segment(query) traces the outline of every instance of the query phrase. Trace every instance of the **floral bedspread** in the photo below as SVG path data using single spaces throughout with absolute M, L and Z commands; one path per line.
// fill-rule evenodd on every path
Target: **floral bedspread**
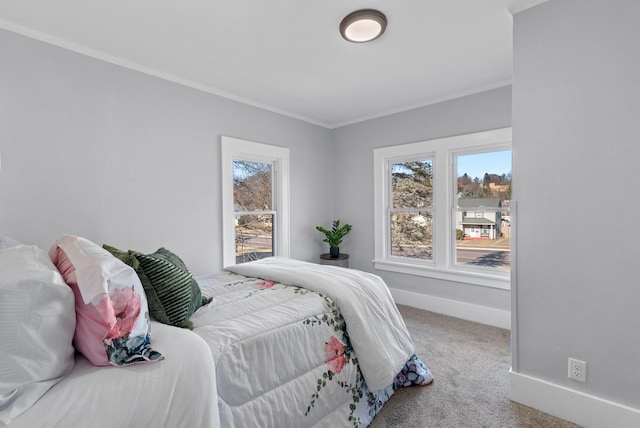
M 359 367 L 370 389 L 381 389 L 393 382 L 396 375 L 415 352 L 415 346 L 408 330 L 385 282 L 379 276 L 356 269 L 346 269 L 336 266 L 322 265 L 284 257 L 268 257 L 254 261 L 230 266 L 224 270 L 245 276 L 272 280 L 285 284 L 302 287 L 330 297 L 336 304 L 346 323 L 352 347 L 359 356 Z
M 224 272 L 197 278 L 204 296 L 213 298 L 212 303 L 199 309 L 192 317 L 194 332 L 204 338 L 211 348 L 214 359 L 221 425 L 231 427 L 251 426 L 270 427 L 305 427 L 309 426 L 366 427 L 395 391 L 404 386 L 429 384 L 433 379 L 428 369 L 416 355 L 412 356 L 391 385 L 375 391 L 369 390 L 364 379 L 343 318 L 334 301 L 328 296 L 299 287 Z

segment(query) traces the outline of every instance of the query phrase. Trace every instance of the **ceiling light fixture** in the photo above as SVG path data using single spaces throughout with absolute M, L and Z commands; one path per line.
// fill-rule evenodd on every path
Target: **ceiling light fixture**
M 364 9 L 353 12 L 345 17 L 340 24 L 340 33 L 345 40 L 356 43 L 362 43 L 374 40 L 381 36 L 385 31 L 387 24 L 387 20 L 385 15 L 377 10 L 369 9 Z

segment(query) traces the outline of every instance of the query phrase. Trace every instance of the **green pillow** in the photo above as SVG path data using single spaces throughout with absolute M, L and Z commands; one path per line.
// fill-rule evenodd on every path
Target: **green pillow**
M 130 250 L 126 253 L 108 245 L 102 245 L 105 249 L 121 260 L 134 268 L 140 279 L 146 294 L 150 313 L 159 322 L 180 327 L 192 328 L 193 324 L 189 319 L 194 312 L 202 305 L 209 303 L 211 299 L 203 299 L 199 286 L 181 259 L 176 255 L 163 247 L 151 254 L 143 254 L 139 252 Z

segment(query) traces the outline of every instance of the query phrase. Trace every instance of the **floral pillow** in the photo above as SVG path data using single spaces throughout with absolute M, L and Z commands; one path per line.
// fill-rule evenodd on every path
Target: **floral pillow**
M 150 327 L 146 296 L 139 279 L 134 270 L 97 245 L 83 238 L 64 234 L 49 251 L 49 256 L 75 294 L 76 323 L 74 347 L 96 366 L 114 365 L 119 366 L 157 361 L 163 358 L 161 354 L 150 347 Z

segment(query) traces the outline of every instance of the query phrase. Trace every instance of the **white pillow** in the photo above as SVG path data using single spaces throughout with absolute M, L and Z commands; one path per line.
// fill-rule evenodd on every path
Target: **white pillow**
M 72 343 L 75 327 L 74 295 L 50 260 L 46 252 L 35 246 L 19 245 L 0 249 L 0 334 L 0 422 L 7 424 L 29 408 L 54 385 L 73 369 L 74 362 L 74 350 Z
M 22 245 L 22 243 L 9 237 L 5 236 L 1 238 L 0 239 L 0 249 L 5 249 L 17 246 Z

